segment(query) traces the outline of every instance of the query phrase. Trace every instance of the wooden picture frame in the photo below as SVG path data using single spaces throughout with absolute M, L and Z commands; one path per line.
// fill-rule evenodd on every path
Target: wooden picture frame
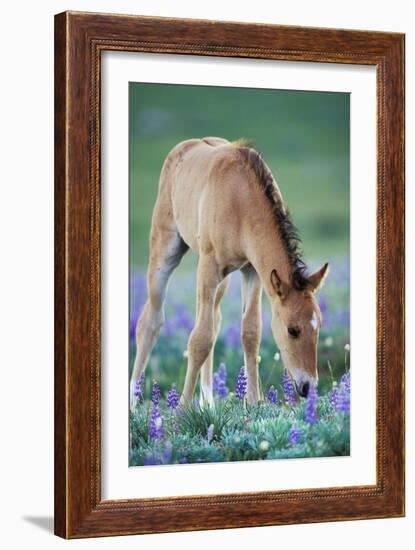
M 404 516 L 404 34 L 358 31 L 85 13 L 65 12 L 55 17 L 55 534 L 65 538 L 167 532 Z M 100 287 L 101 240 L 100 220 L 100 61 L 103 50 L 132 51 L 370 65 L 377 67 L 377 355 L 376 485 L 238 494 L 101 501 L 101 484 Z

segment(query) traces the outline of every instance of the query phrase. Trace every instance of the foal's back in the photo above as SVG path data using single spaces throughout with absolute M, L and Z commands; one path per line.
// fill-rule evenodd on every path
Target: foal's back
M 160 181 L 160 195 L 165 193 L 169 196 L 175 224 L 182 238 L 194 251 L 208 253 L 213 248 L 220 254 L 242 255 L 242 251 L 238 245 L 241 233 L 242 214 L 249 204 L 252 204 L 253 194 L 256 194 L 257 186 L 249 185 L 250 172 L 244 162 L 237 145 L 222 138 L 208 137 L 209 138 L 187 140 L 180 143 L 170 152 L 164 164 Z

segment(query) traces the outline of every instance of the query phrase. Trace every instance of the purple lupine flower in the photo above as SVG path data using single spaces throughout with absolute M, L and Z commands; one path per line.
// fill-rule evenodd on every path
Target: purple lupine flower
M 144 465 L 147 466 L 167 464 L 171 462 L 172 451 L 172 447 L 171 442 L 167 440 L 163 446 L 162 451 L 159 450 L 150 452 L 144 456 Z
M 350 323 L 350 312 L 347 308 L 347 310 L 343 310 L 338 313 L 337 316 L 337 322 L 343 327 L 349 327 Z
M 179 403 L 179 395 L 176 388 L 175 384 L 173 384 L 171 388 L 168 392 L 167 397 L 166 404 L 168 408 L 175 409 L 178 407 Z
M 300 431 L 298 427 L 299 426 L 293 425 L 290 429 L 288 436 L 288 442 L 290 446 L 295 446 L 299 444 L 300 440 Z
M 167 318 L 163 326 L 163 335 L 169 338 L 175 335 L 175 327 L 173 321 Z
M 325 330 L 329 330 L 332 327 L 333 321 L 332 315 L 328 305 L 328 301 L 324 295 L 324 293 L 320 294 L 318 302 L 319 302 L 319 306 L 322 317 L 324 321 L 324 324 Z
M 319 302 L 319 307 L 322 315 L 324 319 L 328 310 L 328 302 L 324 295 L 322 294 L 320 294 L 318 302 Z
M 226 383 L 227 381 L 227 373 L 225 364 L 222 362 L 219 366 L 218 370 L 214 373 L 213 380 L 213 389 L 214 395 L 220 399 L 226 399 L 229 393 L 229 390 Z
M 338 389 L 335 406 L 336 412 L 346 413 L 350 413 L 350 375 L 351 374 L 347 373 L 342 376 Z
M 329 401 L 331 405 L 335 410 L 336 407 L 338 391 L 338 387 L 336 385 L 331 391 L 329 395 Z
M 267 394 L 267 399 L 270 403 L 275 404 L 279 403 L 278 402 L 278 391 L 273 387 L 275 386 L 271 386 L 268 391 Z
M 246 368 L 242 367 L 241 368 L 238 375 L 237 381 L 235 387 L 235 394 L 238 399 L 243 400 L 247 390 L 247 378 L 245 373 L 245 369 Z
M 158 404 L 161 396 L 161 393 L 160 388 L 157 382 L 155 381 L 153 382 L 152 393 L 152 401 L 154 404 Z
M 214 395 L 218 397 L 220 399 L 226 399 L 229 393 L 229 390 L 225 383 L 220 378 L 218 374 L 219 373 L 215 373 L 213 377 L 213 387 Z
M 350 411 L 350 395 L 345 386 L 346 385 L 340 384 L 338 392 L 336 402 L 336 412 L 347 413 L 351 412 Z
M 313 384 L 310 388 L 308 396 L 306 400 L 304 412 L 304 421 L 310 424 L 315 424 L 317 421 L 317 415 L 318 397 L 317 386 Z
M 214 435 L 214 425 L 212 424 L 208 427 L 207 434 L 207 441 L 209 444 L 212 440 Z
M 240 331 L 239 326 L 235 325 L 231 325 L 226 329 L 224 333 L 224 337 L 225 345 L 228 347 L 235 348 L 240 346 Z
M 136 327 L 139 315 L 137 310 L 131 310 L 130 317 L 130 339 L 133 343 L 135 341 L 136 331 Z
M 181 303 L 175 304 L 175 309 L 174 324 L 176 329 L 182 329 L 189 333 L 190 333 L 193 327 L 193 321 L 191 316 L 186 306 Z
M 145 272 L 134 272 L 130 274 L 130 283 L 131 293 L 135 303 L 139 303 L 138 304 L 140 310 L 145 303 L 147 298 L 147 285 L 146 276 Z
M 342 375 L 340 382 L 340 384 L 344 384 L 347 390 L 349 391 L 350 389 L 350 371 L 349 371 Z
M 163 439 L 164 435 L 163 422 L 158 403 L 155 403 L 153 400 L 152 410 L 150 418 L 149 427 L 149 434 L 150 438 L 155 440 L 159 440 Z
M 138 399 L 136 400 L 140 401 L 143 399 L 144 387 L 144 371 L 136 382 L 135 385 L 134 396 Z
M 220 379 L 226 384 L 227 380 L 227 373 L 226 366 L 224 362 L 221 362 L 218 368 L 217 372 Z
M 147 297 L 147 292 L 146 277 L 145 273 L 140 273 L 132 272 L 130 275 L 130 339 L 134 342 L 137 321 L 145 304 Z
M 172 445 L 170 441 L 168 439 L 165 443 L 162 454 L 162 462 L 163 464 L 167 464 L 170 463 L 172 454 Z
M 144 466 L 148 466 L 159 465 L 162 463 L 161 459 L 158 457 L 153 453 L 154 454 L 147 454 L 144 458 Z
M 288 373 L 287 369 L 284 369 L 284 371 L 282 379 L 282 387 L 283 389 L 285 402 L 289 405 L 293 405 L 295 403 L 296 399 L 296 394 L 295 390 L 294 385 L 289 374 Z

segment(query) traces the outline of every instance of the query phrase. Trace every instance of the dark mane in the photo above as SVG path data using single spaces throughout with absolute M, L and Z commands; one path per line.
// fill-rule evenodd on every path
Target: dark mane
M 301 246 L 301 239 L 297 228 L 294 223 L 288 210 L 286 210 L 283 204 L 281 195 L 275 180 L 270 170 L 263 159 L 261 154 L 253 148 L 247 147 L 239 147 L 239 150 L 245 161 L 254 172 L 257 180 L 263 190 L 272 210 L 276 225 L 280 233 L 281 239 L 291 267 L 292 268 L 291 281 L 292 286 L 298 290 L 303 290 L 310 284 L 307 275 L 307 267 L 304 261 Z

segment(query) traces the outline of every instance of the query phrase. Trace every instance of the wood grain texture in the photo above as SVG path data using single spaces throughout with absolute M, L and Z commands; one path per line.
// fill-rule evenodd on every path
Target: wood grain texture
M 58 23 L 57 18 L 55 29 L 55 83 L 61 83 L 55 86 L 55 144 L 54 195 L 55 199 L 54 218 L 55 237 L 54 242 L 55 264 L 54 297 L 54 328 L 55 332 L 54 339 L 55 372 L 54 381 L 54 433 L 55 445 L 54 468 L 55 497 L 54 504 L 55 532 L 61 534 L 66 532 L 65 522 L 67 513 L 66 502 L 66 384 L 65 376 L 66 368 L 65 354 L 66 340 L 66 309 L 65 305 L 66 295 L 65 283 L 66 279 L 66 252 L 65 248 L 66 238 L 66 194 L 66 134 L 67 98 L 65 82 L 66 78 L 66 60 L 65 49 L 67 40 L 66 33 L 66 26 Z
M 400 516 L 404 514 L 404 36 L 400 34 L 146 17 L 66 12 L 55 17 L 55 533 L 65 538 L 239 527 Z M 374 65 L 377 69 L 377 319 L 377 480 L 374 486 L 223 495 L 106 501 L 101 500 L 100 417 L 101 413 L 100 364 L 100 199 L 100 55 L 103 50 L 133 51 Z

